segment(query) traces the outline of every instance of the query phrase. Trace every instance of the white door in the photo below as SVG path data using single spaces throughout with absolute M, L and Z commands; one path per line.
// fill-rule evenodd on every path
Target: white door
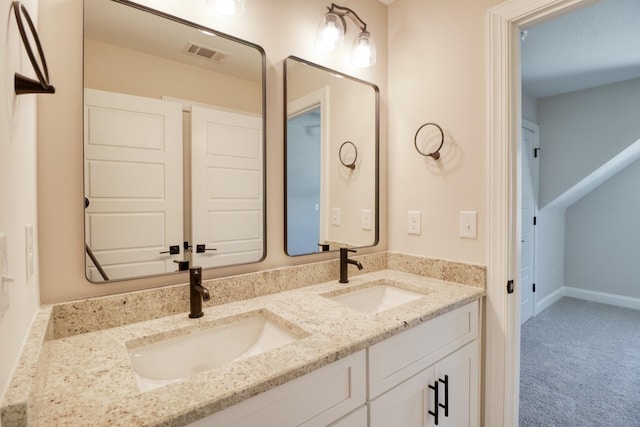
M 183 236 L 182 229 L 182 120 L 181 105 L 176 103 L 90 89 L 85 89 L 85 117 L 84 142 L 85 164 L 85 196 L 90 202 L 85 211 L 85 235 L 87 245 L 91 248 L 110 279 L 158 274 L 177 270 L 173 260 L 181 257 L 160 253 L 167 251 L 172 244 L 182 247 Z M 91 262 L 87 262 L 87 276 L 90 280 L 101 281 L 101 277 Z
M 522 143 L 520 153 L 520 177 L 521 195 L 520 199 L 521 211 L 521 219 L 520 252 L 521 256 L 520 273 L 520 300 L 521 304 L 520 319 L 521 325 L 534 315 L 534 306 L 535 302 L 533 288 L 535 282 L 534 273 L 535 236 L 534 221 L 536 214 L 537 176 L 537 160 L 534 156 L 534 151 L 537 147 L 537 126 L 526 125 L 522 129 Z
M 193 265 L 206 268 L 259 261 L 263 256 L 264 249 L 263 238 L 264 233 L 263 184 L 262 121 L 259 117 L 194 106 L 191 111 L 192 135 L 191 146 L 192 237 Z M 205 252 L 197 253 L 197 245 L 204 245 Z

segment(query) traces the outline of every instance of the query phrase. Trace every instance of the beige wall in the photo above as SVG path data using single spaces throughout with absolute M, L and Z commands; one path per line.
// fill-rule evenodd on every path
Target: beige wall
M 373 218 L 375 214 L 375 188 L 374 183 L 375 173 L 375 92 L 371 87 L 356 85 L 345 79 L 340 79 L 331 93 L 331 109 L 335 105 L 340 106 L 331 114 L 330 169 L 329 174 L 330 178 L 329 201 L 330 208 L 337 207 L 341 209 L 341 226 L 329 226 L 329 241 L 334 242 L 342 242 L 354 245 L 372 244 L 375 240 L 375 230 L 363 230 L 361 226 L 361 213 L 363 209 L 369 209 Z M 343 142 L 349 140 L 356 145 L 358 152 L 356 168 L 352 170 L 345 167 L 339 162 L 339 149 Z
M 488 143 L 485 139 L 487 115 L 486 62 L 486 11 L 501 0 L 438 1 L 434 0 L 396 0 L 389 8 L 389 86 L 388 109 L 389 113 L 388 156 L 389 177 L 388 222 L 389 250 L 474 263 L 486 263 L 486 155 Z M 414 134 L 420 125 L 427 122 L 435 122 L 444 129 L 446 137 L 441 159 L 437 161 L 419 155 L 413 145 Z M 459 213 L 463 210 L 478 211 L 478 240 L 459 239 Z M 407 235 L 407 213 L 410 209 L 422 211 L 422 236 Z
M 44 98 L 39 108 L 39 149 L 38 204 L 40 237 L 41 299 L 47 303 L 128 291 L 188 281 L 186 275 L 121 282 L 105 285 L 92 285 L 84 278 L 82 184 L 82 6 L 81 0 L 48 0 L 41 3 L 41 32 L 50 52 L 47 57 L 52 75 L 57 84 L 58 93 L 55 98 Z M 239 17 L 216 17 L 203 1 L 178 2 L 174 1 L 140 0 L 141 4 L 162 9 L 169 13 L 261 45 L 267 52 L 267 257 L 263 263 L 208 271 L 203 275 L 208 278 L 335 258 L 336 253 L 290 258 L 284 254 L 283 173 L 283 61 L 289 55 L 295 55 L 371 82 L 380 87 L 382 103 L 381 118 L 382 152 L 386 151 L 386 104 L 387 60 L 386 6 L 374 0 L 354 0 L 347 2 L 367 23 L 376 40 L 379 60 L 374 67 L 362 70 L 350 67 L 347 62 L 347 55 L 355 29 L 350 22 L 344 49 L 332 54 L 321 53 L 312 47 L 317 23 L 329 4 L 323 0 L 250 2 L 244 14 Z M 363 253 L 386 250 L 384 205 L 385 200 L 386 165 L 382 157 L 381 241 L 378 247 L 359 251 Z
M 39 305 L 39 275 L 37 265 L 37 228 L 36 169 L 36 102 L 41 97 L 51 97 L 55 95 L 15 95 L 13 84 L 15 71 L 35 79 L 33 72 L 19 35 L 10 0 L 0 0 L 0 53 L 0 147 L 0 233 L 7 236 L 7 275 L 13 276 L 16 280 L 6 283 L 10 307 L 5 314 L 0 316 L 0 400 L 3 395 L 35 312 Z M 34 274 L 27 280 L 25 253 L 25 228 L 27 224 L 34 225 L 36 254 Z M 36 0 L 22 0 L 33 20 L 37 23 L 38 9 Z M 0 258 L 0 266 L 5 262 Z
M 375 216 L 375 116 L 376 96 L 374 87 L 348 79 L 335 77 L 327 71 L 305 66 L 294 67 L 288 74 L 287 98 L 293 101 L 314 91 L 327 87 L 329 100 L 328 189 L 327 221 L 328 241 L 336 243 L 345 243 L 351 246 L 362 246 L 371 245 L 375 240 L 375 226 L 370 230 L 363 230 L 361 226 L 361 210 L 370 209 L 373 222 Z M 349 169 L 342 165 L 339 156 L 340 146 L 346 141 L 352 141 L 358 150 L 357 164 L 355 169 Z M 331 224 L 331 208 L 341 208 L 341 223 L 338 227 Z M 345 154 L 350 152 L 348 145 L 344 150 Z
M 262 84 L 197 67 L 90 39 L 84 39 L 85 69 L 84 87 L 159 99 L 164 96 L 173 97 L 244 112 L 259 114 L 262 109 Z M 256 50 L 256 64 L 260 68 L 259 56 Z M 190 78 L 183 79 L 174 77 L 188 75 Z

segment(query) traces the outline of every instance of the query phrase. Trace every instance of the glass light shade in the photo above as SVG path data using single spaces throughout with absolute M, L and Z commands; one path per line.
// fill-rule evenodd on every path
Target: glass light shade
M 319 24 L 317 29 L 316 36 L 315 45 L 322 50 L 330 52 L 334 51 L 339 46 L 343 45 L 345 31 L 343 18 L 331 12 L 324 15 Z
M 375 64 L 376 60 L 376 49 L 374 41 L 370 33 L 363 31 L 358 35 L 354 41 L 352 51 L 352 60 L 355 66 L 363 68 L 369 67 Z
M 245 0 L 206 0 L 208 5 L 216 11 L 217 13 L 225 15 L 236 15 L 240 14 L 244 11 L 245 7 Z

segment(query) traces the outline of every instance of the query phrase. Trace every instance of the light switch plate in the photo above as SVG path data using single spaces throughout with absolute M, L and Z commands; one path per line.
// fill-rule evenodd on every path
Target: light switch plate
M 331 221 L 332 225 L 337 226 L 339 226 L 341 222 L 341 212 L 340 208 L 332 208 L 332 216 Z
M 477 211 L 461 211 L 460 213 L 459 234 L 461 238 L 476 239 L 477 237 Z
M 408 211 L 408 226 L 407 230 L 408 234 L 415 235 L 421 235 L 421 211 Z
M 369 209 L 363 209 L 361 215 L 361 228 L 364 230 L 371 230 L 372 228 L 371 214 L 371 210 Z

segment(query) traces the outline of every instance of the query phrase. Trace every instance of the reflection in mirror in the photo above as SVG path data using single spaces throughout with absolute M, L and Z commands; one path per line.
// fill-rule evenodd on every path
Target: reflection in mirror
M 377 86 L 294 57 L 288 57 L 285 63 L 285 101 L 286 105 L 285 180 L 286 184 L 285 211 L 285 242 L 287 255 L 293 256 L 337 249 L 341 247 L 358 247 L 376 245 L 378 240 L 378 159 L 379 95 Z
M 264 223 L 264 105 L 265 101 L 264 52 L 260 47 L 124 0 L 85 0 L 84 24 L 84 143 L 86 276 L 90 281 L 100 283 L 169 273 L 195 265 L 207 268 L 261 261 L 265 254 Z

